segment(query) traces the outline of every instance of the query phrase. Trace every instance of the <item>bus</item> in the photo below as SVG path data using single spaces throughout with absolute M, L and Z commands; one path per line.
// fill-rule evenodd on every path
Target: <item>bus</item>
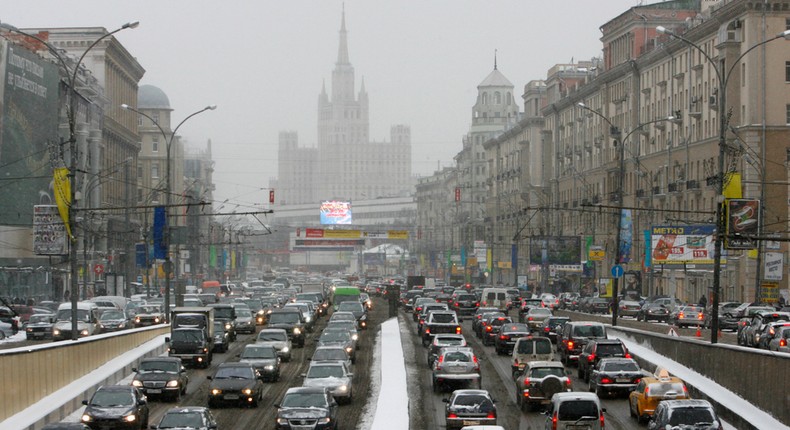
M 336 286 L 332 293 L 332 300 L 333 308 L 336 312 L 340 303 L 347 301 L 354 301 L 359 302 L 360 291 L 357 287 L 349 286 Z

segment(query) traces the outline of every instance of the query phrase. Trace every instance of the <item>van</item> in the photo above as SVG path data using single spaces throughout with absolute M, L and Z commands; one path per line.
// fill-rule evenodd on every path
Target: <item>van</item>
M 221 294 L 221 289 L 219 281 L 213 280 L 209 281 L 204 281 L 202 285 L 202 294 L 214 294 L 215 298 L 219 298 Z
M 507 291 L 505 288 L 495 288 L 484 288 L 480 300 L 480 307 L 494 307 L 499 309 L 506 313 L 510 307 L 508 305 L 509 301 Z
M 512 357 L 513 361 L 511 365 L 514 379 L 518 377 L 523 371 L 528 363 L 534 361 L 554 361 L 554 353 L 552 343 L 549 338 L 541 336 L 526 336 L 518 339 L 513 348 Z
M 99 308 L 94 302 L 77 302 L 77 329 L 79 333 L 78 337 L 83 337 L 98 334 L 100 330 L 99 321 Z M 56 315 L 56 322 L 53 326 L 52 333 L 54 341 L 63 340 L 72 338 L 72 303 L 62 303 L 58 308 Z
M 559 351 L 562 363 L 566 365 L 576 364 L 583 348 L 591 339 L 607 339 L 607 333 L 606 328 L 602 323 L 586 321 L 572 321 L 565 324 L 558 337 L 557 347 Z
M 591 430 L 603 430 L 605 427 L 605 415 L 606 409 L 601 406 L 600 400 L 595 393 L 583 392 L 561 392 L 553 395 L 550 404 L 546 413 L 548 423 L 555 426 L 552 428 L 583 428 Z
M 337 312 L 338 305 L 345 301 L 352 301 L 359 302 L 360 290 L 356 287 L 335 286 L 335 287 L 332 293 L 332 298 L 333 310 Z

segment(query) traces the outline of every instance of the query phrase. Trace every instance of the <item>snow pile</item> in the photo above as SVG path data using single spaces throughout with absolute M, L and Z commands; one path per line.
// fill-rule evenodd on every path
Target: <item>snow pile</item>
M 400 336 L 398 318 L 392 318 L 381 324 L 380 345 L 380 357 L 381 381 L 375 415 L 371 430 L 393 430 L 409 428 L 409 415 L 406 370 Z

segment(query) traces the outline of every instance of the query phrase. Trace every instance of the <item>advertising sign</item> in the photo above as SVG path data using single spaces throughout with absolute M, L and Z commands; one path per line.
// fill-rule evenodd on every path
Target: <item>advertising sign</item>
M 617 263 L 627 263 L 631 261 L 631 253 L 633 241 L 633 232 L 632 211 L 629 209 L 624 209 L 621 211 L 620 228 L 620 234 L 621 240 L 619 245 L 620 247 L 620 261 Z
M 560 236 L 552 237 L 542 236 L 532 237 L 530 242 L 529 257 L 531 264 L 568 265 L 581 265 L 581 238 L 576 236 Z
M 320 223 L 323 225 L 348 225 L 352 224 L 352 217 L 351 202 L 337 201 L 322 201 L 320 207 Z
M 779 283 L 771 283 L 763 282 L 761 285 L 761 301 L 765 303 L 777 303 L 779 300 Z
M 780 252 L 766 252 L 764 255 L 764 279 L 772 281 L 781 281 L 783 276 L 783 254 Z
M 727 212 L 726 223 L 726 236 L 725 247 L 728 249 L 751 249 L 756 248 L 756 241 L 750 237 L 759 235 L 759 220 L 760 200 L 736 199 L 728 199 L 726 205 Z
M 0 164 L 4 180 L 0 197 L 0 224 L 32 225 L 34 212 L 29 209 L 36 205 L 55 205 L 55 197 L 51 185 L 53 173 L 48 145 L 59 142 L 58 131 L 58 99 L 59 83 L 57 66 L 34 53 L 2 39 L 0 45 L 0 70 L 5 70 L 0 79 L 3 84 L 2 97 L 0 108 Z
M 67 239 L 65 225 L 59 215 L 57 205 L 34 205 L 33 226 L 34 231 L 33 238 L 33 245 L 34 253 L 38 255 L 64 255 L 68 254 Z
M 651 247 L 652 265 L 673 264 L 713 264 L 714 250 L 714 239 L 715 225 L 692 225 L 690 226 L 652 226 L 651 231 Z

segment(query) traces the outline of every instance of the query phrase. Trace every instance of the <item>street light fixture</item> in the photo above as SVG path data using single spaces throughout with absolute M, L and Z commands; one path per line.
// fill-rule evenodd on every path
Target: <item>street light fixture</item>
M 216 109 L 217 105 L 209 105 L 199 110 L 192 113 L 182 120 L 172 131 L 169 137 L 159 123 L 151 116 L 132 107 L 127 104 L 122 104 L 121 108 L 134 112 L 148 119 L 158 128 L 166 143 L 166 168 L 165 223 L 164 229 L 163 244 L 166 251 L 164 267 L 165 275 L 165 319 L 169 323 L 170 303 L 170 275 L 173 269 L 173 265 L 170 259 L 170 231 L 168 215 L 167 214 L 171 204 L 171 147 L 178 130 L 187 120 L 203 112 Z M 183 305 L 183 295 L 176 294 L 176 301 L 177 305 Z
M 66 104 L 69 129 L 69 139 L 70 165 L 68 169 L 68 179 L 69 186 L 67 226 L 70 234 L 69 251 L 70 275 L 71 322 L 72 340 L 77 340 L 79 336 L 77 324 L 78 317 L 77 312 L 78 295 L 77 268 L 77 256 L 75 230 L 76 208 L 76 176 L 77 166 L 76 123 L 76 105 L 79 94 L 75 85 L 80 66 L 88 53 L 103 40 L 125 29 L 133 29 L 139 27 L 139 20 L 124 24 L 118 28 L 101 36 L 89 45 L 74 64 L 73 71 L 70 71 L 68 65 L 58 49 L 39 37 L 25 32 L 15 27 L 5 23 L 0 23 L 0 28 L 35 40 L 44 45 L 59 62 L 66 74 L 67 82 L 70 92 L 68 103 Z
M 716 61 L 703 49 L 698 45 L 682 36 L 675 33 L 662 26 L 657 26 L 655 31 L 678 39 L 700 52 L 711 65 L 715 72 L 718 82 L 718 92 L 719 140 L 717 183 L 716 211 L 715 218 L 716 225 L 715 232 L 715 239 L 713 285 L 713 294 L 711 306 L 711 344 L 718 343 L 719 319 L 718 310 L 720 297 L 722 240 L 724 236 L 725 224 L 723 209 L 725 198 L 723 194 L 725 178 L 726 136 L 727 127 L 726 108 L 726 87 L 732 73 L 743 57 L 756 48 L 781 38 L 790 39 L 790 30 L 786 30 L 773 37 L 758 43 L 748 48 L 732 62 L 732 66 L 724 72 L 721 68 L 724 64 Z
M 632 134 L 646 126 L 655 123 L 675 120 L 675 116 L 669 116 L 655 119 L 638 125 L 631 130 L 621 139 L 622 131 L 609 120 L 609 119 L 599 112 L 587 106 L 580 101 L 577 106 L 590 112 L 603 119 L 610 127 L 610 134 L 614 138 L 619 154 L 619 178 L 617 202 L 621 207 L 618 211 L 615 223 L 616 232 L 615 253 L 615 265 L 620 265 L 622 257 L 621 238 L 622 230 L 622 220 L 625 168 L 625 161 L 624 157 L 625 143 Z M 618 310 L 619 278 L 615 277 L 613 281 L 613 288 L 612 295 L 613 299 L 612 310 L 612 325 L 617 326 Z

